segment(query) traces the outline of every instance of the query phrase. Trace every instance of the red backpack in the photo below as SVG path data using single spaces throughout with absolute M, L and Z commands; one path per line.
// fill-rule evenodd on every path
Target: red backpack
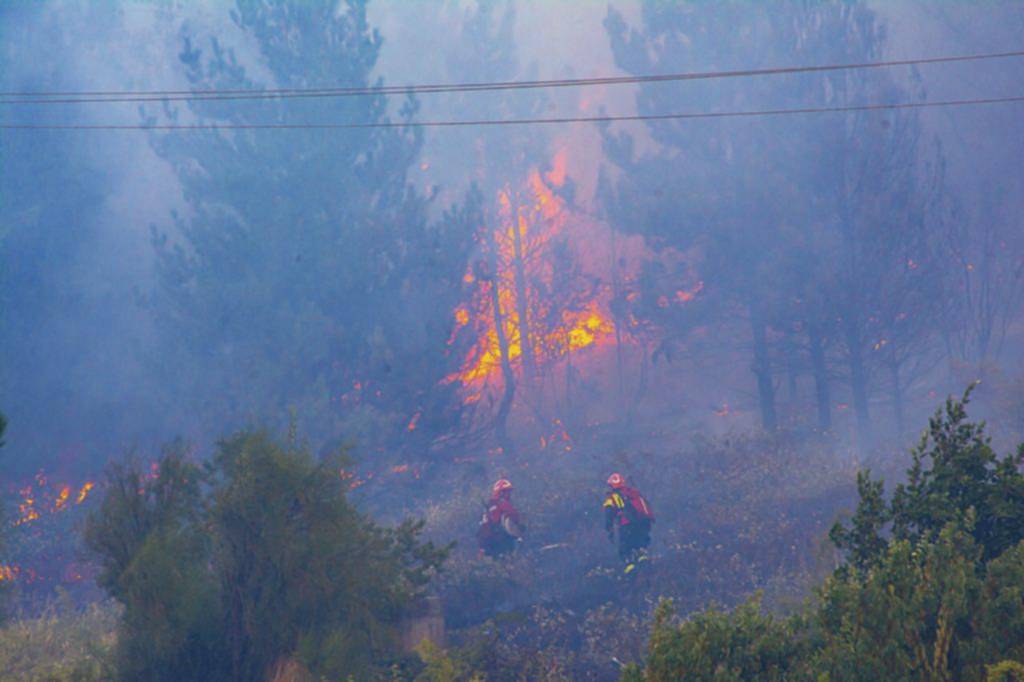
M 642 520 L 653 522 L 655 518 L 646 499 L 642 496 L 638 490 L 631 488 L 623 488 L 620 492 L 629 500 L 630 504 L 625 511 L 628 517 L 631 522 Z

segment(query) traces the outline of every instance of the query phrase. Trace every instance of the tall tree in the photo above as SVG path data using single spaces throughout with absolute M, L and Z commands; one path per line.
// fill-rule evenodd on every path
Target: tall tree
M 921 195 L 916 166 L 917 121 L 912 115 L 881 117 L 866 115 L 745 118 L 741 121 L 652 121 L 645 126 L 654 146 L 638 147 L 626 133 L 606 133 L 606 157 L 623 172 L 619 181 L 605 192 L 616 229 L 643 233 L 654 246 L 693 254 L 709 297 L 719 300 L 719 310 L 739 313 L 747 330 L 735 323 L 733 333 L 747 339 L 763 425 L 769 431 L 778 425 L 775 378 L 781 370 L 798 371 L 790 358 L 781 363 L 779 357 L 793 352 L 795 336 L 802 336 L 815 382 L 820 427 L 831 425 L 828 349 L 830 339 L 840 339 L 861 433 L 869 433 L 868 393 L 872 367 L 866 354 L 879 339 L 869 333 L 878 302 L 891 292 L 876 294 L 875 266 L 888 268 L 906 245 L 886 243 L 884 265 L 868 258 L 865 252 L 884 244 L 875 236 L 909 224 L 919 237 Z M 644 5 L 638 28 L 630 28 L 615 10 L 605 20 L 617 64 L 627 72 L 641 74 L 725 69 L 871 61 L 880 57 L 885 37 L 876 15 L 862 2 L 809 3 L 793 1 L 766 8 L 743 3 Z M 861 103 L 905 95 L 892 78 L 876 73 L 731 79 L 688 84 L 688 101 L 700 101 L 702 110 L 746 110 Z M 638 114 L 658 114 L 683 110 L 676 90 L 655 84 L 641 86 L 636 100 Z
M 205 401 L 196 405 L 210 417 L 238 421 L 295 408 L 315 436 L 345 433 L 368 449 L 408 444 L 409 434 L 432 434 L 458 417 L 454 387 L 440 384 L 447 371 L 443 354 L 467 254 L 468 235 L 478 222 L 472 206 L 451 209 L 436 225 L 428 220 L 429 199 L 413 189 L 406 175 L 421 149 L 421 133 L 407 128 L 380 128 L 365 130 L 262 130 L 186 132 L 153 138 L 154 147 L 177 171 L 188 205 L 176 221 L 176 233 L 156 236 L 161 284 L 155 302 L 180 351 L 173 366 L 184 366 L 189 385 Z M 194 88 L 287 88 L 371 85 L 382 37 L 367 24 L 365 1 L 295 3 L 267 1 L 238 2 L 230 17 L 258 49 L 260 64 L 243 64 L 216 37 L 204 42 L 186 35 L 180 57 Z M 377 123 L 389 120 L 387 98 L 377 95 L 315 100 L 197 101 L 172 116 L 226 124 L 343 121 Z M 402 121 L 412 118 L 418 107 L 410 98 L 397 113 Z
M 972 216 L 956 205 L 949 206 L 942 223 L 942 250 L 953 276 L 948 288 L 947 324 L 943 331 L 949 355 L 957 361 L 977 367 L 1000 356 L 1009 330 L 1021 317 L 1024 306 L 1024 240 L 1019 219 L 1005 196 L 1006 189 L 998 189 L 994 194 L 983 198 Z
M 934 203 L 943 189 L 940 149 L 922 149 L 922 131 L 916 112 L 904 112 L 880 117 L 861 112 L 843 116 L 839 133 L 823 141 L 821 161 L 835 171 L 835 182 L 825 189 L 828 205 L 836 217 L 830 224 L 838 236 L 828 257 L 836 274 L 830 293 L 837 316 L 859 434 L 863 445 L 873 440 L 869 398 L 875 374 L 881 370 L 890 389 L 897 431 L 903 431 L 904 376 L 912 359 L 927 356 L 924 347 L 937 328 L 934 315 L 942 295 L 934 253 L 936 225 L 930 220 Z M 877 101 L 901 101 L 918 93 L 889 79 L 862 74 L 825 77 L 829 102 L 844 105 Z M 885 33 L 877 23 L 870 23 L 864 30 L 870 29 L 875 38 L 863 58 L 873 60 L 881 59 Z
M 476 299 L 474 324 L 464 325 L 463 335 L 474 335 L 479 345 L 478 359 L 484 355 L 492 368 L 501 366 L 501 395 L 494 413 L 495 432 L 503 449 L 513 448 L 505 425 L 517 398 L 544 422 L 551 417 L 539 389 L 547 377 L 541 366 L 553 356 L 562 357 L 564 348 L 551 353 L 552 334 L 565 324 L 563 314 L 571 314 L 586 283 L 580 279 L 555 290 L 552 272 L 562 275 L 576 270 L 575 255 L 561 234 L 573 186 L 561 167 L 553 168 L 549 134 L 525 126 L 511 129 L 474 131 L 468 157 L 463 147 L 451 145 L 436 151 L 446 159 L 452 156 L 451 168 L 463 168 L 469 158 L 474 182 L 484 191 L 485 215 L 476 236 L 480 265 L 470 277 L 468 296 Z M 516 12 L 511 2 L 474 2 L 467 5 L 452 2 L 447 8 L 460 30 L 448 60 L 448 75 L 456 82 L 506 81 L 536 78 L 536 65 L 522 63 L 515 38 Z M 548 94 L 516 92 L 452 97 L 448 109 L 468 118 L 529 118 L 541 115 L 551 103 Z

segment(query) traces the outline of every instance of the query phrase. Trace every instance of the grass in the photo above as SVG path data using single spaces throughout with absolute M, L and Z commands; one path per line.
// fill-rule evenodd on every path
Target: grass
M 0 630 L 0 681 L 49 682 L 89 682 L 113 679 L 113 653 L 118 615 L 117 608 L 109 604 L 92 604 L 84 609 L 55 605 L 46 608 L 42 614 L 34 617 L 11 619 Z

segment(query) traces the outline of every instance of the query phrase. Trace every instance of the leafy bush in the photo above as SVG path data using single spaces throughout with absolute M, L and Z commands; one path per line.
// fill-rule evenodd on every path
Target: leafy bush
M 1023 443 L 1017 453 L 1000 459 L 993 450 L 984 423 L 968 423 L 966 409 L 973 386 L 967 390 L 961 400 L 948 399 L 944 407 L 933 416 L 917 447 L 912 452 L 912 465 L 907 471 L 907 482 L 897 486 L 890 504 L 883 500 L 883 481 L 872 481 L 867 471 L 857 476 L 860 501 L 850 529 L 836 523 L 830 534 L 837 547 L 848 552 L 852 565 L 862 569 L 880 560 L 889 544 L 885 531 L 890 530 L 892 539 L 915 542 L 933 538 L 950 522 L 963 522 L 969 510 L 973 509 L 975 518 L 971 533 L 981 548 L 985 560 L 993 558 L 1024 539 L 1024 477 L 1019 468 L 1024 452 Z
M 819 590 L 816 605 L 781 621 L 762 614 L 757 599 L 726 614 L 713 610 L 697 614 L 681 624 L 673 623 L 669 603 L 657 609 L 645 667 L 627 670 L 622 679 L 639 680 L 823 679 L 828 680 L 897 679 L 970 680 L 1013 679 L 1024 656 L 1024 512 L 1020 457 L 996 458 L 981 425 L 965 421 L 969 390 L 961 401 L 950 399 L 932 420 L 919 446 L 913 452 L 907 483 L 898 486 L 891 502 L 884 500 L 882 483 L 864 474 L 857 477 L 861 500 L 849 528 L 837 523 L 831 534 L 848 559 Z
M 657 608 L 650 644 L 650 654 L 647 660 L 646 680 L 668 680 L 687 679 L 742 680 L 752 679 L 777 680 L 799 675 L 806 660 L 806 643 L 798 634 L 800 619 L 777 620 L 761 611 L 760 597 L 756 597 L 729 613 L 711 609 L 699 614 L 677 626 L 672 625 L 673 608 L 670 601 L 665 601 Z
M 246 432 L 223 441 L 212 461 L 205 468 L 192 461 L 180 446 L 165 452 L 152 475 L 132 460 L 111 466 L 101 508 L 88 519 L 85 541 L 101 562 L 100 584 L 124 607 L 117 652 L 120 676 L 133 679 L 259 679 L 286 660 L 295 659 L 314 672 L 334 677 L 367 671 L 393 648 L 393 627 L 404 604 L 419 594 L 448 552 L 417 540 L 423 524 L 406 522 L 393 529 L 379 527 L 356 511 L 347 501 L 337 462 L 316 462 L 306 450 L 280 446 L 264 432 Z

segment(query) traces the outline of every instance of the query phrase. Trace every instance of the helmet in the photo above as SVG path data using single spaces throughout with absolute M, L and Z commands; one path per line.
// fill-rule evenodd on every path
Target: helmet
M 607 485 L 613 489 L 618 489 L 624 487 L 626 483 L 625 477 L 620 474 L 616 472 L 611 474 L 607 480 Z
M 511 491 L 513 487 L 512 483 L 506 479 L 502 478 L 495 482 L 492 487 L 492 495 L 496 497 L 500 494 L 505 491 Z

